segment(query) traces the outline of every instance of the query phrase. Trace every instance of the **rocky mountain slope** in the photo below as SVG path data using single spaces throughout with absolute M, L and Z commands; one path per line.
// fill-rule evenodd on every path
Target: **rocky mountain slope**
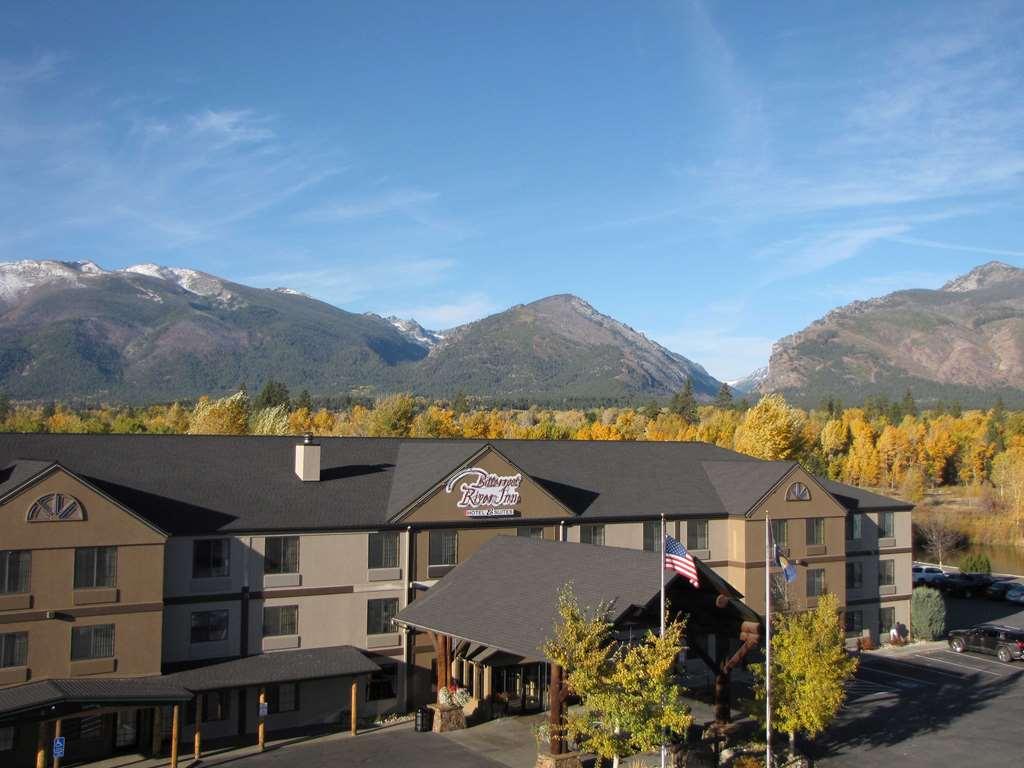
M 449 396 L 460 390 L 472 395 L 539 399 L 669 395 L 679 389 L 690 376 L 699 395 L 713 395 L 719 385 L 702 367 L 664 348 L 573 296 L 553 296 L 438 334 L 413 321 L 347 312 L 289 289 L 256 289 L 194 270 L 143 264 L 109 272 L 91 262 L 24 261 L 0 264 L 0 390 L 15 399 L 88 399 L 148 402 L 220 393 L 244 383 L 254 389 L 270 378 L 323 395 L 406 390 L 425 395 Z
M 886 395 L 897 399 L 909 387 L 919 400 L 958 399 L 965 403 L 989 402 L 997 395 L 1016 401 L 1024 395 L 1024 270 L 997 261 L 983 265 L 935 290 L 908 290 L 865 301 L 857 301 L 832 311 L 797 334 L 783 338 L 773 347 L 767 376 L 759 391 L 780 391 L 797 400 L 815 401 L 826 395 L 838 396 L 857 403 L 869 395 Z

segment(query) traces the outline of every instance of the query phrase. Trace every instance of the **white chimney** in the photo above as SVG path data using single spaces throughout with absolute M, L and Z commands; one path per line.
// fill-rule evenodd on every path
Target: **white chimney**
M 295 447 L 295 474 L 303 481 L 319 481 L 321 469 L 321 445 L 315 442 L 312 433 L 305 433 L 303 442 Z

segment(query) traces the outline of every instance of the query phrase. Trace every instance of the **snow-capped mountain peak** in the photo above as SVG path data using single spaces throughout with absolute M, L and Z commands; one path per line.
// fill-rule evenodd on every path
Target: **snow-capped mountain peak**
M 166 267 L 150 263 L 144 263 L 126 267 L 118 272 L 129 274 L 135 274 L 168 281 L 193 294 L 214 298 L 225 304 L 235 298 L 234 294 L 226 288 L 220 279 L 210 274 L 187 268 Z
M 384 318 L 404 336 L 411 341 L 427 349 L 433 349 L 445 339 L 444 335 L 438 332 L 426 329 L 414 319 L 403 319 L 392 315 Z
M 51 282 L 60 282 L 79 284 L 81 280 L 110 274 L 91 261 L 77 262 L 70 262 L 51 260 L 24 260 L 13 262 L 0 262 L 0 302 L 8 303 L 12 302 L 24 293 L 40 285 Z

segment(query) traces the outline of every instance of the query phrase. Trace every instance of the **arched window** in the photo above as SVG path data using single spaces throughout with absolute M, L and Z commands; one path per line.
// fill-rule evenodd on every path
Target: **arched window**
M 28 522 L 41 522 L 75 520 L 84 520 L 84 511 L 79 501 L 72 496 L 61 493 L 55 493 L 42 496 L 33 503 L 28 512 L 27 517 Z
M 794 482 L 789 487 L 786 494 L 786 501 L 809 501 L 811 498 L 810 490 L 806 485 L 800 482 Z

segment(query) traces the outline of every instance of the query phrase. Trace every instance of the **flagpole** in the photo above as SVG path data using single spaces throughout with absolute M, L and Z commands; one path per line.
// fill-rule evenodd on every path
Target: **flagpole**
M 766 730 L 766 768 L 772 768 L 771 725 L 771 607 L 770 602 L 771 594 L 770 583 L 772 554 L 770 523 L 766 509 L 765 522 L 765 572 L 766 576 L 765 595 L 765 634 L 766 638 L 765 667 Z
M 659 637 L 664 637 L 665 629 L 666 601 L 665 593 L 666 525 L 665 516 L 662 512 L 661 519 L 661 555 L 659 565 L 660 597 L 660 632 Z M 666 768 L 666 749 L 664 741 L 664 731 L 663 733 L 660 753 L 661 759 L 660 764 L 661 768 Z

